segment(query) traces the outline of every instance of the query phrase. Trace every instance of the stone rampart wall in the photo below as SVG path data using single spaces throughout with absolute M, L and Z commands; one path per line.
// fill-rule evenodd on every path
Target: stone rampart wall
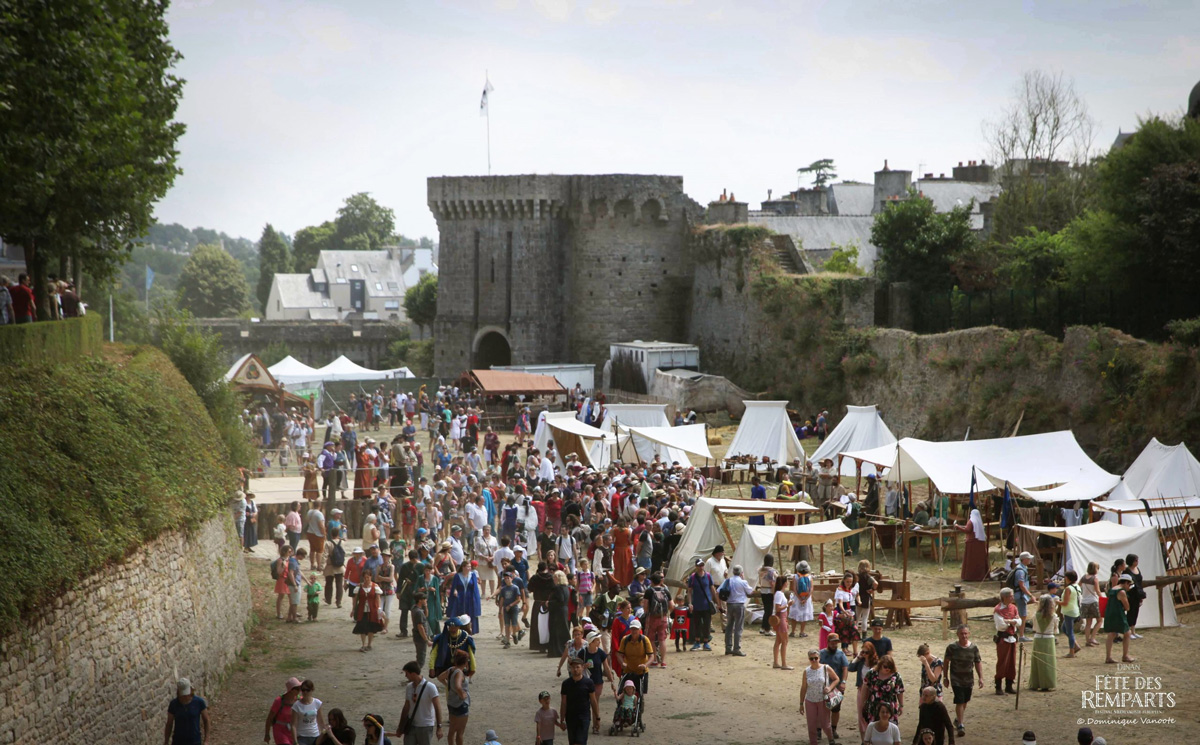
M 251 607 L 250 591 L 239 543 L 230 516 L 222 513 L 192 533 L 168 532 L 119 563 L 89 577 L 23 624 L 22 629 L 0 640 L 0 743 L 88 743 L 92 745 L 158 745 L 161 741 L 166 709 L 178 677 L 189 677 L 201 697 L 215 694 L 244 644 Z

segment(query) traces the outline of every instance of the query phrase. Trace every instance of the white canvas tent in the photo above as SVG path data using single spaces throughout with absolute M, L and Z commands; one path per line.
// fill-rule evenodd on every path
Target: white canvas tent
M 828 435 L 810 458 L 815 464 L 825 457 L 838 461 L 837 455 L 841 452 L 867 450 L 896 443 L 897 439 L 884 422 L 875 405 L 867 406 L 847 406 L 847 414 Z M 844 476 L 856 476 L 856 463 L 851 459 L 841 459 L 840 473 Z
M 320 374 L 318 370 L 303 363 L 289 355 L 272 366 L 268 367 L 268 371 L 281 383 L 290 386 L 301 383 L 321 382 Z
M 628 431 L 633 441 L 643 440 L 648 442 L 659 452 L 663 453 L 663 461 L 669 464 L 676 460 L 684 467 L 691 465 L 687 453 L 710 461 L 713 457 L 707 443 L 707 427 L 704 423 L 674 427 L 629 427 Z
M 401 368 L 382 370 L 373 370 L 354 363 L 343 355 L 316 371 L 318 377 L 313 379 L 325 382 L 349 380 L 373 380 L 397 377 L 411 377 L 412 375 L 408 368 Z
M 745 412 L 726 454 L 727 459 L 737 456 L 751 456 L 757 460 L 765 456 L 775 463 L 790 463 L 796 459 L 805 459 L 803 448 L 793 429 L 786 410 L 786 401 L 745 401 Z
M 548 441 L 554 440 L 557 454 L 556 463 L 559 468 L 565 468 L 565 456 L 571 452 L 575 452 L 583 463 L 597 469 L 605 468 L 609 465 L 611 445 L 615 442 L 615 437 L 601 430 L 578 421 L 573 411 L 559 412 L 542 411 L 539 416 L 534 438 L 534 447 L 544 454 Z
M 966 494 L 970 492 L 973 466 L 977 471 L 977 489 L 982 491 L 1003 487 L 1006 480 L 1020 492 L 1040 501 L 1084 501 L 1096 498 L 1112 490 L 1120 478 L 1105 471 L 1084 452 L 1070 430 L 1025 436 L 969 441 L 934 442 L 910 438 L 869 450 L 843 453 L 846 458 L 873 464 L 889 469 L 884 478 L 889 481 L 913 481 L 928 478 L 942 494 Z
M 600 428 L 607 432 L 622 435 L 631 427 L 670 428 L 670 422 L 666 413 L 666 406 L 662 404 L 608 404 L 604 406 L 605 414 Z M 623 460 L 628 461 L 638 460 L 649 463 L 657 453 L 667 465 L 677 460 L 684 468 L 692 465 L 685 451 L 635 435 L 629 439 L 628 445 L 623 437 L 618 448 L 622 452 Z M 637 455 L 627 449 L 631 446 Z
M 1081 568 L 1094 561 L 1102 567 L 1108 567 L 1115 556 L 1125 556 L 1132 553 L 1140 556 L 1139 567 L 1145 580 L 1151 580 L 1167 574 L 1157 528 L 1151 527 L 1137 527 L 1120 525 L 1104 520 L 1068 528 L 1032 526 L 1022 524 L 1018 527 L 1065 541 L 1064 565 L 1082 574 Z M 1142 606 L 1139 617 L 1139 627 L 1179 626 L 1170 586 L 1161 588 L 1147 588 L 1147 597 Z M 1161 593 L 1162 614 L 1158 613 Z
M 720 499 L 701 497 L 694 505 L 666 573 L 667 579 L 680 583 L 692 568 L 695 558 L 708 559 L 716 545 L 722 545 L 731 550 L 730 541 L 721 524 L 721 514 L 745 515 L 789 514 L 798 516 L 819 511 L 816 507 L 805 502 L 766 500 Z
M 799 545 L 812 546 L 837 541 L 868 529 L 869 528 L 850 528 L 840 519 L 833 519 L 803 525 L 789 526 L 745 525 L 730 564 L 740 564 L 749 576 L 753 576 L 758 567 L 762 566 L 764 556 L 773 550 L 773 546 L 792 546 Z
M 1154 437 L 1122 477 L 1121 482 L 1111 494 L 1113 500 L 1165 499 L 1184 497 L 1200 497 L 1200 463 L 1183 442 L 1173 446 L 1164 445 Z

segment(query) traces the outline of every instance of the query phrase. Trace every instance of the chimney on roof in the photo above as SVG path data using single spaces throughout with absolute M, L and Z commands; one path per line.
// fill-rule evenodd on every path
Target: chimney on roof
M 933 174 L 931 173 L 927 173 L 923 175 L 925 179 L 931 179 L 933 176 Z
M 983 159 L 980 161 L 980 165 L 986 165 L 986 161 L 987 160 Z
M 962 167 L 963 166 L 963 162 L 961 161 L 958 162 L 958 167 Z
M 939 176 L 940 179 L 944 179 L 945 178 L 945 174 L 944 173 L 940 173 Z
M 882 170 L 886 171 L 889 170 L 888 164 L 888 160 L 886 158 Z

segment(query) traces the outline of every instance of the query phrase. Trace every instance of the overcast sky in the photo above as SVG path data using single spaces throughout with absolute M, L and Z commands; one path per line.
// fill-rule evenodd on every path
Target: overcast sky
M 1039 68 L 1072 77 L 1098 123 L 1097 144 L 1103 148 L 1146 113 L 1180 113 L 1200 73 L 1200 5 L 1189 0 L 1170 2 L 748 2 L 744 0 L 479 0 L 475 2 L 376 0 L 174 0 L 169 16 L 173 41 L 184 57 L 177 71 L 187 81 L 178 115 L 188 128 L 180 142 L 182 175 L 157 209 L 158 220 L 212 228 L 256 239 L 267 221 L 287 233 L 332 218 L 346 195 L 365 190 L 394 210 L 399 233 L 436 237 L 436 224 L 425 204 L 427 176 L 487 173 L 486 130 L 478 109 L 486 70 L 491 80 L 492 173 L 654 173 L 683 175 L 687 194 L 704 205 L 726 188 L 756 209 L 770 187 L 778 195 L 797 186 L 796 168 L 819 158 L 834 158 L 840 178 L 868 181 L 887 158 L 891 167 L 947 174 L 957 162 L 987 157 L 980 124 L 1003 108 L 1023 71 Z

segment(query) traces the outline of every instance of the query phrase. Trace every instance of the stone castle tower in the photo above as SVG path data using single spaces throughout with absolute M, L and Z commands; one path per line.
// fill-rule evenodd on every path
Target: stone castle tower
M 442 177 L 428 179 L 428 204 L 439 226 L 439 285 L 436 334 L 435 375 L 452 377 L 467 369 L 494 365 L 569 362 L 604 363 L 610 342 L 634 339 L 682 341 L 685 334 L 693 270 L 687 248 L 691 227 L 703 222 L 705 210 L 683 192 L 682 177 L 651 175 Z

